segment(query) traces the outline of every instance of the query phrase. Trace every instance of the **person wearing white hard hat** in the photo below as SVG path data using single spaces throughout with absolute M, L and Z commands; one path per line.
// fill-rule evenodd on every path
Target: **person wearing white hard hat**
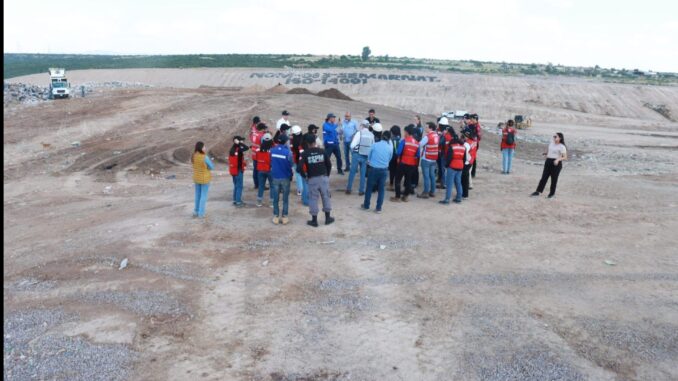
M 287 110 L 283 110 L 285 111 L 282 111 L 282 117 L 277 121 L 276 126 L 276 130 L 278 130 L 279 131 L 282 125 L 285 124 L 289 125 L 291 124 L 289 121 L 289 113 Z
M 296 186 L 297 196 L 303 196 L 304 184 L 302 176 L 298 173 L 296 164 L 298 163 L 302 153 L 303 153 L 303 138 L 301 126 L 295 125 L 290 128 L 291 136 L 291 146 L 293 155 L 293 159 L 295 166 L 295 180 Z
M 346 194 L 351 194 L 353 182 L 359 167 L 360 170 L 359 195 L 364 195 L 365 191 L 366 181 L 367 162 L 369 151 L 375 140 L 374 134 L 369 130 L 369 124 L 362 123 L 360 129 L 354 135 L 350 145 L 353 160 L 351 164 L 347 186 Z M 377 125 L 381 132 L 381 124 L 375 123 L 372 129 Z
M 438 183 L 437 187 L 441 189 L 445 189 L 446 185 L 446 169 L 444 165 L 445 158 L 447 154 L 449 143 L 453 136 L 447 132 L 449 125 L 449 121 L 447 117 L 442 117 L 438 119 L 438 130 L 440 147 L 439 152 L 439 156 L 437 162 L 438 174 L 437 179 Z

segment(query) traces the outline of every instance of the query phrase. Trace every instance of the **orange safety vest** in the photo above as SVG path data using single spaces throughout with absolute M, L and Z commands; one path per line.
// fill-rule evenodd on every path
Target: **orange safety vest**
M 451 169 L 458 170 L 463 170 L 464 166 L 465 147 L 460 144 L 451 144 L 452 154 L 452 159 L 449 166 Z
M 438 151 L 440 138 L 436 132 L 430 132 L 427 136 L 428 141 L 425 147 L 425 151 L 424 156 L 427 160 L 435 161 L 438 157 Z
M 408 136 L 405 140 L 404 147 L 403 151 L 401 155 L 401 163 L 408 165 L 417 166 L 418 162 L 416 157 L 419 147 L 416 141 L 412 136 Z
M 471 157 L 472 158 L 468 161 L 470 165 L 474 163 L 477 155 L 478 142 L 474 139 L 467 139 L 468 144 L 469 142 L 470 148 L 469 152 Z
M 194 153 L 192 162 L 194 171 L 193 179 L 196 184 L 209 184 L 211 180 L 211 173 L 205 162 L 205 154 L 199 153 Z

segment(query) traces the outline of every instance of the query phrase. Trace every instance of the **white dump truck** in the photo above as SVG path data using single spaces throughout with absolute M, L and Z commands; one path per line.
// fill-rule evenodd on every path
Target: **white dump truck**
M 65 75 L 65 68 L 49 68 L 50 80 L 49 92 L 49 96 L 51 99 L 58 98 L 65 98 L 69 97 L 70 93 L 70 87 L 67 79 Z

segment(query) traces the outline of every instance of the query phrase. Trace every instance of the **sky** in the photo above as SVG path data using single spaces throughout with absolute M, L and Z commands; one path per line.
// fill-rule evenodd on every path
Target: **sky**
M 678 0 L 646 0 L 642 1 L 612 0 L 420 0 L 407 2 L 356 0 L 329 2 L 313 0 L 262 1 L 252 0 L 161 0 L 119 0 L 106 2 L 77 0 L 4 0 L 4 53 L 155 54 L 226 54 L 230 53 L 360 55 L 363 46 L 369 46 L 373 54 L 406 57 L 553 64 L 678 72 Z

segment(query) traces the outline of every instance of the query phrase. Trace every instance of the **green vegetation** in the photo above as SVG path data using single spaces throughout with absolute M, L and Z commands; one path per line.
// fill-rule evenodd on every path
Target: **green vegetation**
M 678 73 L 646 73 L 636 70 L 602 68 L 597 65 L 593 67 L 572 67 L 550 64 L 527 64 L 487 62 L 472 60 L 439 60 L 404 57 L 380 56 L 370 56 L 371 50 L 366 45 L 360 55 L 323 56 L 301 55 L 208 54 L 192 55 L 150 55 L 146 56 L 47 54 L 4 54 L 4 79 L 30 74 L 46 73 L 48 67 L 64 67 L 68 70 L 93 69 L 148 68 L 242 67 L 261 68 L 376 68 L 399 69 L 417 69 L 466 73 L 513 75 L 551 75 L 596 78 L 602 81 L 659 85 L 678 84 Z

